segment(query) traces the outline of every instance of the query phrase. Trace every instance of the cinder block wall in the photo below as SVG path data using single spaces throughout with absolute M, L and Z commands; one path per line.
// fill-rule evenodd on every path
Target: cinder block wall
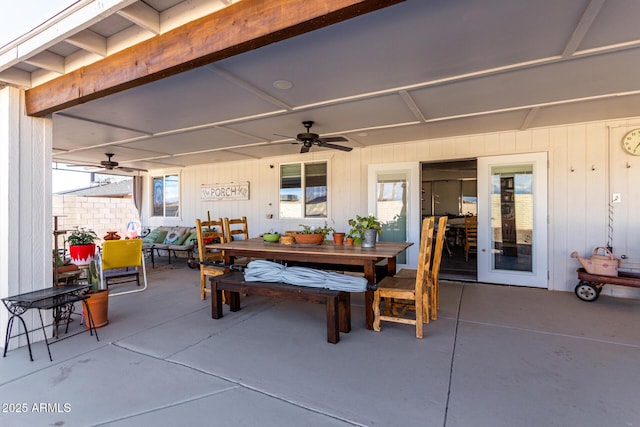
M 53 195 L 52 206 L 53 216 L 58 216 L 58 230 L 71 230 L 77 226 L 94 230 L 101 240 L 109 231 L 116 231 L 124 239 L 127 224 L 131 221 L 139 221 L 138 213 L 131 198 L 108 198 L 88 197 Z M 59 248 L 63 247 L 63 236 L 59 236 Z M 95 242 L 99 244 L 102 240 Z

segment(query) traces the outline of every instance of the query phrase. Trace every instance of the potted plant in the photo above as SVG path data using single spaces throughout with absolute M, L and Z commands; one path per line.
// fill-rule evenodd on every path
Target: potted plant
M 294 236 L 296 243 L 301 244 L 321 244 L 324 240 L 327 235 L 335 230 L 327 225 L 326 220 L 323 226 L 313 227 L 308 225 L 300 224 L 302 230 L 295 233 Z
M 338 245 L 342 245 L 344 241 L 345 235 L 347 233 L 341 232 L 333 232 L 333 239 L 335 244 Z
M 349 234 L 355 238 L 355 242 L 356 244 L 360 243 L 362 247 L 375 247 L 377 235 L 382 235 L 382 227 L 380 222 L 376 219 L 374 215 L 371 214 L 364 217 L 357 215 L 355 219 L 349 219 L 348 223 L 351 227 Z
M 108 323 L 108 309 L 109 293 L 107 289 L 100 283 L 97 262 L 94 258 L 90 263 L 87 272 L 87 277 L 92 290 L 89 293 L 89 297 L 87 301 L 93 322 L 96 328 L 104 326 Z M 85 327 L 89 330 L 89 318 L 85 313 Z
M 77 227 L 76 226 L 66 240 L 69 245 L 70 255 L 72 263 L 79 265 L 87 265 L 91 263 L 95 254 L 96 249 L 95 242 L 98 238 L 97 234 L 93 230 Z

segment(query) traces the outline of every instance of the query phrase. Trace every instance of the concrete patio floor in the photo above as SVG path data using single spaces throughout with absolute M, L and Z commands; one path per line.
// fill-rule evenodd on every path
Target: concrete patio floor
M 86 332 L 51 346 L 53 362 L 49 361 L 43 341 L 33 345 L 35 362 L 29 362 L 27 347 L 12 349 L 0 363 L 0 425 L 7 426 L 402 426 L 474 427 L 553 426 L 640 426 L 640 301 L 601 296 L 595 303 L 582 302 L 572 293 L 458 282 L 441 282 L 441 307 L 438 320 L 425 326 L 425 339 L 415 339 L 413 326 L 384 323 L 380 333 L 364 329 L 363 295 L 352 296 L 352 330 L 336 346 L 326 342 L 324 306 L 250 296 L 242 298 L 242 310 L 211 319 L 210 299 L 203 301 L 198 298 L 198 271 L 185 268 L 182 262 L 149 271 L 149 289 L 144 292 L 110 298 L 110 324 L 99 329 L 100 342 Z M 82 327 L 75 321 L 71 328 Z

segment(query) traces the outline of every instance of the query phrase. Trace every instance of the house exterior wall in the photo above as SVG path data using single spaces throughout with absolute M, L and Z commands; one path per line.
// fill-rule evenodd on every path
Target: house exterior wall
M 48 237 L 51 233 L 51 162 L 52 128 L 50 119 L 28 117 L 24 115 L 24 91 L 10 87 L 0 88 L 0 298 L 44 288 L 50 285 L 52 280 L 51 261 L 51 242 Z M 4 342 L 9 312 L 3 308 L 0 312 L 0 342 Z M 37 311 L 31 309 L 23 317 L 29 329 L 39 324 Z M 10 349 L 26 343 L 25 335 L 11 340 Z M 36 333 L 32 335 L 33 340 L 42 339 L 42 333 Z
M 367 214 L 367 170 L 369 165 L 386 163 L 443 161 L 532 152 L 547 152 L 549 160 L 548 182 L 549 290 L 572 291 L 577 281 L 575 270 L 580 265 L 568 255 L 575 249 L 585 256 L 596 246 L 606 245 L 610 240 L 616 256 L 627 255 L 622 266 L 640 268 L 640 228 L 640 223 L 632 213 L 640 208 L 640 192 L 633 190 L 633 184 L 640 181 L 640 159 L 625 155 L 621 148 L 621 139 L 627 131 L 640 125 L 640 117 L 621 120 L 602 121 L 517 131 L 493 133 L 366 147 L 347 153 L 335 151 L 313 152 L 301 155 L 153 171 L 150 176 L 179 172 L 181 185 L 181 215 L 177 219 L 150 217 L 150 179 L 147 178 L 142 223 L 147 226 L 166 225 L 193 225 L 196 218 L 206 218 L 208 210 L 212 218 L 247 216 L 251 237 L 270 230 L 281 231 L 298 229 L 300 223 L 322 223 L 322 220 L 300 220 L 284 221 L 278 219 L 278 164 L 287 162 L 329 160 L 329 223 L 338 229 L 347 230 L 347 220 L 356 214 Z M 250 181 L 250 201 L 201 201 L 199 189 L 202 184 Z M 638 290 L 624 287 L 607 287 L 604 292 L 614 295 L 640 297 Z M 609 204 L 613 193 L 621 193 L 621 203 Z M 273 213 L 274 219 L 266 218 Z

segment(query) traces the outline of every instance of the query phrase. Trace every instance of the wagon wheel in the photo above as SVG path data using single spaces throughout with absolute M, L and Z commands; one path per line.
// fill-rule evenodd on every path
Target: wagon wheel
M 600 290 L 597 286 L 590 282 L 580 281 L 575 288 L 575 293 L 577 297 L 584 301 L 591 302 L 595 301 L 599 296 Z

